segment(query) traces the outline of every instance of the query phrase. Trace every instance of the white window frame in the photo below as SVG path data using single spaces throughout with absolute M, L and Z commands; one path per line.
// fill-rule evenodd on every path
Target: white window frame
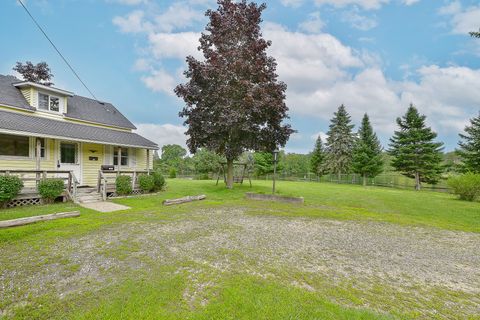
M 122 165 L 121 162 L 121 158 L 125 158 L 125 157 L 121 155 L 120 162 L 119 164 L 117 159 L 117 165 L 114 164 L 115 163 L 115 159 L 118 158 L 118 148 L 120 147 L 112 147 L 112 154 L 113 152 L 112 163 L 115 167 L 116 166 L 120 165 L 120 167 L 124 167 L 125 168 L 130 167 L 131 157 L 131 152 L 130 148 L 125 147 L 121 147 L 122 149 L 122 153 L 125 149 L 127 152 L 127 157 L 126 155 L 127 163 L 126 165 Z M 117 149 L 117 152 L 115 152 L 115 149 Z
M 0 155 L 0 159 L 3 160 L 31 160 L 32 158 L 32 149 L 31 151 L 32 143 L 32 137 L 28 137 L 29 139 L 29 149 L 28 156 L 18 156 L 4 155 Z M 0 134 L 11 135 L 13 134 L 5 133 L 0 133 Z M 16 136 L 15 134 L 14 136 Z
M 42 91 L 38 91 L 37 94 L 37 104 L 36 108 L 38 111 L 56 114 L 62 114 L 63 112 L 64 107 L 63 102 L 63 97 L 58 96 L 47 93 Z M 48 109 L 43 109 L 39 108 L 40 102 L 40 95 L 43 95 L 48 96 Z M 52 110 L 51 109 L 51 98 L 55 98 L 58 99 L 58 111 Z

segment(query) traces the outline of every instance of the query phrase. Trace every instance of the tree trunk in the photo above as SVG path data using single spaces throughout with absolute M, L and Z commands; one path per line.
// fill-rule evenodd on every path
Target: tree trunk
M 234 172 L 233 160 L 228 160 L 227 158 L 227 177 L 226 186 L 228 189 L 232 189 L 233 187 L 233 170 Z
M 367 179 L 366 174 L 363 174 L 363 186 L 367 186 Z
M 420 189 L 421 191 L 421 187 L 420 176 L 418 172 L 415 172 L 415 190 L 419 191 Z

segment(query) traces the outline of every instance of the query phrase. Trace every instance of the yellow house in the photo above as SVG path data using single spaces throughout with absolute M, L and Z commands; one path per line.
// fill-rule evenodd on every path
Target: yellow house
M 71 171 L 80 186 L 97 186 L 99 172 L 103 165 L 108 165 L 116 170 L 131 171 L 143 171 L 153 169 L 153 151 L 158 149 L 157 144 L 133 132 L 136 128 L 124 115 L 110 103 L 99 101 L 76 95 L 68 91 L 27 81 L 22 81 L 12 76 L 0 75 L 0 171 L 28 170 Z

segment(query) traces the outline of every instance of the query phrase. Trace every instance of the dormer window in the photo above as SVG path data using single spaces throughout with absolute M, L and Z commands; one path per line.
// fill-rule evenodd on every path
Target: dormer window
M 60 98 L 58 97 L 42 93 L 38 93 L 38 109 L 48 111 L 56 112 L 60 112 Z

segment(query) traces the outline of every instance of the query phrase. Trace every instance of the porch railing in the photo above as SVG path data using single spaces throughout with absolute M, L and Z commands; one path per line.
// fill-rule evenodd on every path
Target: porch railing
M 70 200 L 74 201 L 76 200 L 77 188 L 79 182 L 72 171 L 42 170 L 0 170 L 0 175 L 11 175 L 19 177 L 24 184 L 19 196 L 21 197 L 24 196 L 38 194 L 37 185 L 41 180 L 49 178 L 53 178 L 60 179 L 64 181 L 64 191 L 66 195 Z
M 102 196 L 105 200 L 107 197 L 107 193 L 112 193 L 116 192 L 116 177 L 120 175 L 126 175 L 131 177 L 132 182 L 132 190 L 136 191 L 139 190 L 138 179 L 139 175 L 149 175 L 151 171 L 145 170 L 122 170 L 118 171 L 118 170 L 113 171 L 107 170 L 99 170 L 98 176 L 97 187 L 97 191 L 102 194 Z

